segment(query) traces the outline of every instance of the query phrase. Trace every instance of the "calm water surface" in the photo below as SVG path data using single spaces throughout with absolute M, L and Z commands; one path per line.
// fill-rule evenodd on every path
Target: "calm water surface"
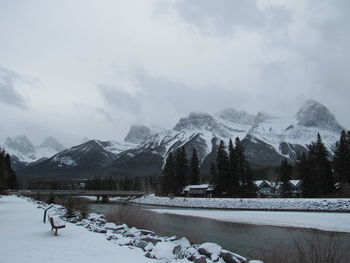
M 146 228 L 154 231 L 159 235 L 185 237 L 189 238 L 192 242 L 200 243 L 207 242 L 214 242 L 219 244 L 226 249 L 250 258 L 258 258 L 263 259 L 267 255 L 279 249 L 292 253 L 296 242 L 302 242 L 306 239 L 317 238 L 324 241 L 328 241 L 332 239 L 336 242 L 337 252 L 346 254 L 350 259 L 350 234 L 342 233 L 336 233 L 296 228 L 286 228 L 270 226 L 255 225 L 216 221 L 216 220 L 197 217 L 155 213 L 145 209 L 164 209 L 165 207 L 158 207 L 141 205 L 127 204 L 126 206 L 140 208 L 153 224 Z M 98 203 L 92 203 L 89 208 L 95 212 L 107 214 L 112 213 L 120 209 L 125 209 L 125 204 L 111 203 L 106 204 Z M 174 208 L 166 207 L 168 209 L 178 209 Z M 265 212 L 269 214 L 274 212 Z

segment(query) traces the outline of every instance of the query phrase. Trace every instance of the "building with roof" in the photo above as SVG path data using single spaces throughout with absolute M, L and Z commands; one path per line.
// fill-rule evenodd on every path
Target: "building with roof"
M 201 184 L 199 185 L 188 185 L 183 188 L 182 194 L 187 197 L 212 197 L 215 188 L 213 185 L 207 184 Z

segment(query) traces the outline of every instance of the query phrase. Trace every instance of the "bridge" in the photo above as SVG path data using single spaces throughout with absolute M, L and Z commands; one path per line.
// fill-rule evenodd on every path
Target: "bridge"
M 127 191 L 105 190 L 14 190 L 10 192 L 12 193 L 10 194 L 24 195 L 22 196 L 33 197 L 40 197 L 52 195 L 55 196 L 96 196 L 98 201 L 101 198 L 107 202 L 109 197 L 139 197 L 145 195 L 145 193 L 144 192 L 136 191 Z

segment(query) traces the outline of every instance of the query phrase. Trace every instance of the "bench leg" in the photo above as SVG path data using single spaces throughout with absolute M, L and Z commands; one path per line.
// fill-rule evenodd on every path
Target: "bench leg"
M 55 232 L 55 236 L 57 236 L 57 233 L 58 229 L 56 227 Z

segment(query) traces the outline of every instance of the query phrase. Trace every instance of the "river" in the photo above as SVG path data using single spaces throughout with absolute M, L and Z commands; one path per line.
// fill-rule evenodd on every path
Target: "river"
M 155 231 L 158 235 L 169 236 L 187 237 L 192 242 L 198 243 L 209 242 L 217 243 L 226 249 L 246 257 L 262 259 L 270 258 L 277 251 L 282 251 L 286 255 L 293 255 L 296 243 L 306 242 L 306 240 L 317 240 L 322 242 L 322 244 L 332 244 L 326 242 L 333 242 L 338 254 L 344 254 L 348 259 L 350 256 L 350 234 L 321 231 L 301 228 L 293 228 L 258 225 L 225 222 L 204 218 L 188 216 L 168 214 L 162 214 L 150 211 L 147 209 L 164 209 L 164 207 L 159 207 L 130 204 L 123 204 L 111 202 L 106 204 L 100 203 L 91 203 L 90 206 L 91 211 L 105 214 L 122 214 L 131 209 L 138 213 L 130 213 L 129 217 L 125 219 L 129 224 L 135 222 L 140 223 L 142 218 L 141 226 L 150 230 Z M 178 209 L 168 207 L 165 209 Z

